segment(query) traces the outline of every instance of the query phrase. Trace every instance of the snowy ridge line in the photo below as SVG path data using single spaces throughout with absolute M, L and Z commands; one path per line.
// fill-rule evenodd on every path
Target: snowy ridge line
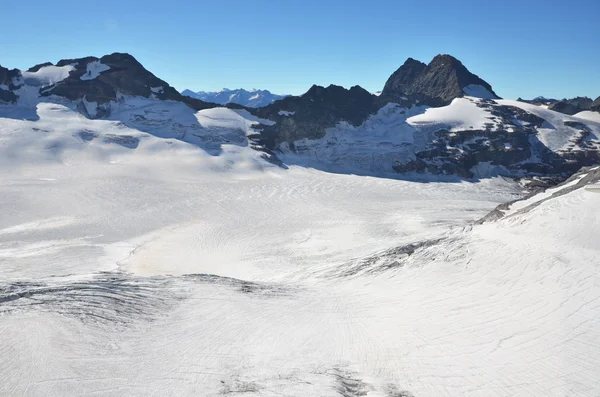
M 475 224 L 481 224 L 497 220 L 506 217 L 510 217 L 529 212 L 543 203 L 582 188 L 587 188 L 591 186 L 595 186 L 600 180 L 600 167 L 586 167 L 565 181 L 553 187 L 541 191 L 537 190 L 522 198 L 501 204 L 484 217 L 478 220 Z

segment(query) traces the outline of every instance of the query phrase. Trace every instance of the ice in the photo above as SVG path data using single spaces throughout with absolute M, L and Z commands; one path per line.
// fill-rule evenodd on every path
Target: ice
M 600 232 L 600 196 L 582 188 L 557 197 L 537 196 L 538 206 L 480 226 L 473 223 L 497 205 L 521 197 L 520 187 L 499 177 L 476 182 L 432 180 L 424 182 L 326 172 L 294 165 L 286 169 L 269 164 L 247 142 L 259 120 L 243 110 L 216 108 L 195 112 L 181 103 L 123 96 L 112 108 L 109 119 L 91 120 L 78 113 L 74 104 L 43 102 L 35 106 L 36 121 L 12 117 L 24 109 L 9 104 L 0 108 L 0 356 L 0 396 L 98 396 L 207 396 L 238 395 L 285 396 L 566 396 L 597 396 L 599 391 L 600 292 L 597 239 Z M 337 139 L 352 154 L 367 155 L 367 145 L 385 142 L 418 144 L 419 131 L 405 121 L 425 109 L 406 109 L 391 103 L 358 128 L 343 123 L 327 131 L 327 140 Z M 326 161 L 342 155 L 320 151 Z
M 63 66 L 46 66 L 41 68 L 35 72 L 22 72 L 23 79 L 26 84 L 32 86 L 46 86 L 55 84 L 67 78 L 71 72 L 76 68 L 72 65 L 67 65 Z

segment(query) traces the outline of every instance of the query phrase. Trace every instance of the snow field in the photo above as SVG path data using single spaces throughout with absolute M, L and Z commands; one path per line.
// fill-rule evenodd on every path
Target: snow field
M 413 396 L 594 396 L 598 394 L 600 281 L 598 270 L 599 195 L 580 189 L 546 201 L 536 207 L 493 223 L 471 224 L 499 204 L 520 197 L 518 186 L 497 177 L 477 182 L 421 182 L 329 173 L 294 165 L 285 170 L 268 163 L 247 145 L 255 120 L 242 111 L 215 109 L 194 113 L 180 104 L 128 97 L 114 108 L 109 120 L 87 120 L 65 104 L 39 103 L 32 114 L 31 109 L 3 109 L 0 118 L 0 328 L 0 395 L 49 396 L 91 395 L 106 396 L 220 396 L 224 395 L 386 397 Z M 372 136 L 398 144 L 412 141 L 412 127 L 387 137 L 384 126 L 395 126 L 411 114 L 390 104 L 381 115 L 346 134 L 330 129 L 327 139 L 347 140 L 354 146 Z

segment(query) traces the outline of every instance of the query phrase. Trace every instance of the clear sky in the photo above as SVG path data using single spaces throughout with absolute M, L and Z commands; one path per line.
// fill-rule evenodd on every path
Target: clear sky
M 0 28 L 0 64 L 7 67 L 27 68 L 41 62 L 92 55 L 99 56 L 117 51 L 131 53 L 149 70 L 178 89 L 215 90 L 222 88 L 265 88 L 277 93 L 302 94 L 313 84 L 359 85 L 371 91 L 381 90 L 388 76 L 410 56 L 428 63 L 437 53 L 448 53 L 460 59 L 470 70 L 489 82 L 498 94 L 507 98 L 543 96 L 566 97 L 581 95 L 597 98 L 600 93 L 600 0 L 582 0 L 571 2 L 552 0 L 461 0 L 370 0 L 289 0 L 181 0 L 159 1 L 115 0 L 3 1 Z

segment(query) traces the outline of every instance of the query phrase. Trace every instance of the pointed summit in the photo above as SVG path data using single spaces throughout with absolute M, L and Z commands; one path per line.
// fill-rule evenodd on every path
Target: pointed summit
M 394 95 L 401 96 L 406 94 L 416 79 L 428 65 L 424 63 L 416 60 L 412 58 L 408 58 L 401 67 L 394 72 L 387 81 L 382 92 L 385 95 Z
M 466 95 L 480 97 L 489 99 L 498 98 L 489 84 L 471 72 L 456 58 L 447 54 L 441 54 L 434 57 L 431 62 L 427 65 L 410 58 L 388 79 L 383 91 L 384 95 L 397 96 L 411 96 L 429 105 L 438 106 L 448 104 L 455 98 Z

